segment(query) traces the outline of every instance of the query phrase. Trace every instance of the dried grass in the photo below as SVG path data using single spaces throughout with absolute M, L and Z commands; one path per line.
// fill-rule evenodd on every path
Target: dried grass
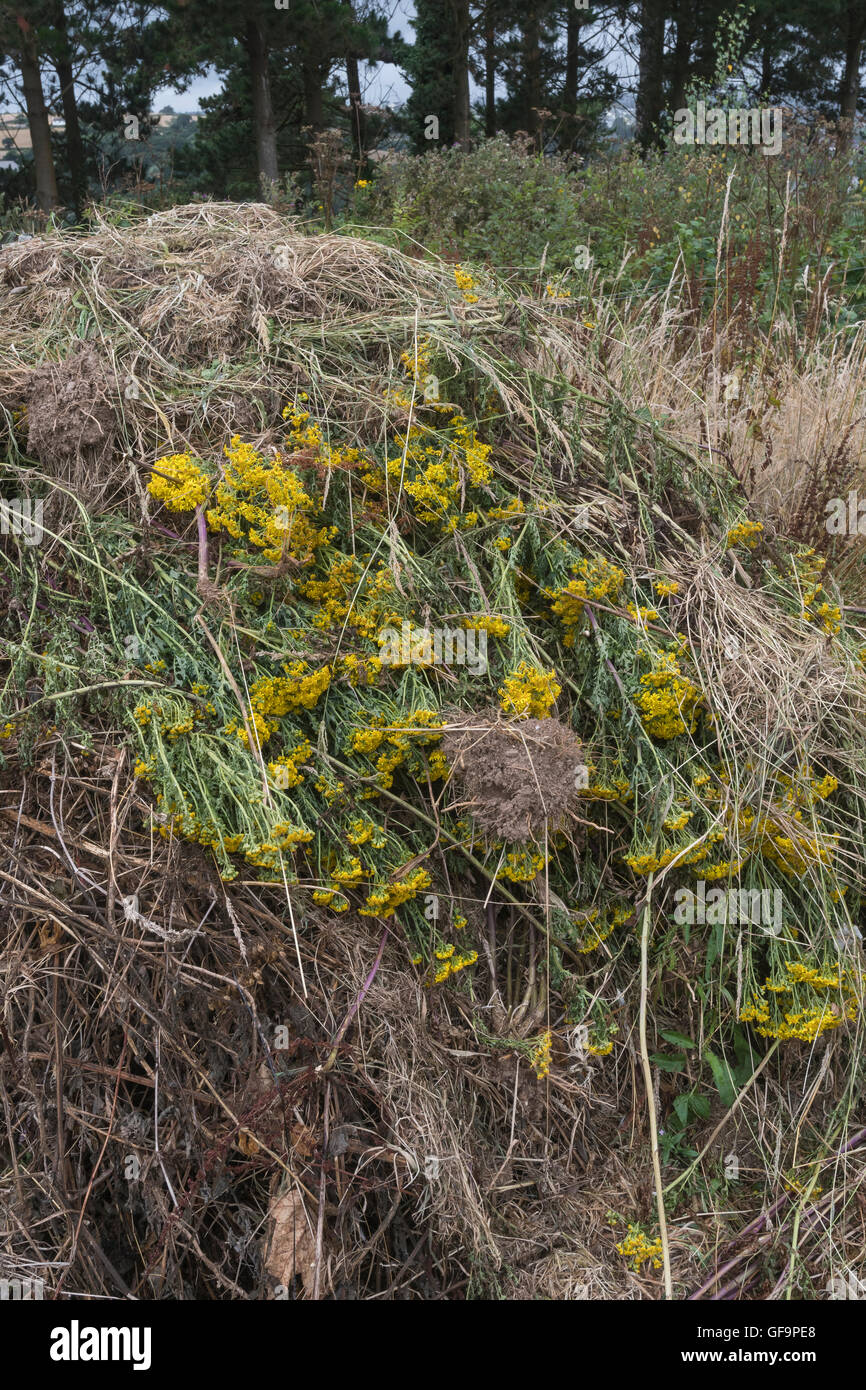
M 400 941 L 377 942 L 367 921 L 305 912 L 298 933 L 285 893 L 252 879 L 226 887 L 203 852 L 141 831 L 149 805 L 130 780 L 121 730 L 93 721 L 94 752 L 55 733 L 4 767 L 1 790 L 3 927 L 0 1084 L 8 1158 L 0 1179 L 0 1275 L 41 1275 L 59 1295 L 224 1299 L 274 1296 L 391 1299 L 659 1297 L 658 1279 L 630 1274 L 614 1252 L 609 1209 L 652 1219 L 652 1189 L 634 1013 L 624 1009 L 617 1058 L 603 1065 L 563 1040 L 548 1084 L 540 1086 L 520 1044 L 545 1021 L 545 994 L 534 985 L 505 1009 L 491 950 L 472 996 L 425 990 Z M 747 797 L 797 749 L 834 757 L 862 807 L 863 674 L 786 616 L 765 590 L 747 590 L 686 483 L 725 457 L 743 479 L 760 472 L 746 405 L 722 410 L 722 383 L 697 344 L 689 354 L 672 347 L 687 320 L 664 306 L 651 325 L 599 305 L 599 359 L 589 352 L 595 332 L 536 305 L 485 294 L 471 315 L 455 301 L 449 268 L 341 236 L 308 238 L 265 206 L 208 205 L 163 212 L 124 232 L 99 218 L 86 238 L 60 232 L 0 252 L 0 405 L 6 408 L 11 467 L 26 476 L 8 414 L 25 401 L 39 370 L 58 371 L 86 335 L 112 385 L 118 447 L 93 486 L 85 453 L 40 455 L 44 476 L 97 510 L 148 510 L 136 472 L 162 451 L 219 449 L 234 429 L 264 448 L 277 441 L 277 407 L 301 388 L 342 437 L 383 435 L 395 409 L 384 397 L 400 353 L 422 337 L 499 401 L 501 475 L 530 495 L 540 473 L 551 474 L 561 534 L 601 537 L 632 574 L 648 570 L 679 579 L 681 624 L 697 650 L 732 762 L 757 766 L 733 795 Z M 824 377 L 790 378 L 784 405 L 760 416 L 773 453 L 753 492 L 781 529 L 797 501 L 784 469 L 819 448 L 859 447 L 864 344 L 830 352 Z M 761 1154 L 806 1118 L 832 1132 L 849 1100 L 842 1043 L 834 1036 L 822 1056 L 818 1089 L 808 1056 L 753 1088 L 736 1122 Z M 862 1247 L 861 1177 L 851 1157 L 838 1160 L 845 1201 L 831 1218 L 819 1207 L 805 1224 L 805 1257 L 817 1274 Z M 687 1207 L 671 1222 L 672 1273 L 678 1297 L 696 1288 L 720 1256 L 728 1232 Z M 663 445 L 677 452 L 686 482 L 652 503 L 609 465 L 626 421 L 630 464 L 648 481 Z M 492 909 L 502 941 L 513 935 L 520 908 L 468 873 L 479 922 Z M 540 402 L 526 379 L 561 372 L 573 389 Z M 659 997 L 657 1025 L 682 1026 Z M 732 664 L 723 653 L 733 635 L 745 659 Z M 847 845 L 852 877 L 863 880 L 856 846 Z M 652 510 L 657 553 L 647 544 L 646 510 Z M 647 404 L 663 427 L 628 413 Z M 760 1230 L 745 1255 L 769 1253 Z M 572 448 L 571 410 L 580 420 L 579 447 Z M 79 524 L 73 495 L 62 524 Z M 753 1266 L 743 1259 L 738 1274 L 749 1288 Z

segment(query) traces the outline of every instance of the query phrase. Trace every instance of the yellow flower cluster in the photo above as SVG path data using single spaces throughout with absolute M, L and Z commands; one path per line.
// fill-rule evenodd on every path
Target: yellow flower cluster
M 282 866 L 282 852 L 292 850 L 297 845 L 307 844 L 314 839 L 313 833 L 302 826 L 293 826 L 283 821 L 272 827 L 269 839 L 264 841 L 245 852 L 244 859 L 253 866 L 276 872 Z
M 499 506 L 488 509 L 487 516 L 487 520 L 504 520 L 524 515 L 526 510 L 525 505 L 521 499 L 515 496 L 508 502 L 506 506 Z
M 762 855 L 774 863 L 789 877 L 803 877 L 813 866 L 820 865 L 827 867 L 831 864 L 837 847 L 838 835 L 824 835 L 819 832 L 812 836 L 776 833 L 779 828 L 771 818 L 763 818 L 754 821 L 753 838 Z
M 575 638 L 575 631 L 582 618 L 586 600 L 607 600 L 612 604 L 616 603 L 625 580 L 625 573 L 621 568 L 600 557 L 582 557 L 571 569 L 578 576 L 560 591 L 544 591 L 553 599 L 552 612 L 557 615 L 566 631 L 563 640 L 565 646 L 573 647 Z
M 752 992 L 752 1001 L 740 1012 L 740 1021 L 753 1023 L 760 1035 L 781 1040 L 797 1040 L 810 1043 L 824 1033 L 837 1029 L 846 1021 L 853 1021 L 857 1018 L 859 993 L 857 975 L 836 964 L 828 971 L 803 961 L 784 961 L 785 974 L 780 980 L 769 975 L 762 986 Z M 827 997 L 830 991 L 835 991 L 838 997 L 831 1002 Z
M 577 792 L 581 799 L 592 801 L 614 801 L 629 798 L 631 789 L 628 780 L 622 777 L 614 777 L 609 784 L 602 782 L 592 782 L 585 788 Z
M 346 831 L 346 837 L 349 843 L 356 847 L 368 843 L 373 848 L 378 849 L 384 847 L 387 841 L 384 832 L 372 821 L 364 817 L 359 817 L 350 823 Z
M 386 725 L 383 715 L 372 716 L 366 728 L 353 730 L 348 741 L 348 752 L 372 755 L 385 741 L 392 746 L 382 752 L 376 762 L 378 785 L 387 791 L 393 783 L 393 772 L 403 763 L 413 747 L 422 747 L 438 742 L 441 738 L 442 719 L 438 711 L 430 709 L 419 709 L 405 716 L 400 725 Z M 429 765 L 431 779 L 447 777 L 448 767 L 445 756 L 437 751 L 430 754 Z M 362 794 L 365 798 L 377 793 L 369 790 Z
M 317 528 L 310 519 L 317 509 L 316 503 L 307 495 L 296 473 L 285 466 L 279 455 L 268 461 L 235 434 L 224 451 L 228 462 L 223 479 L 216 488 L 216 505 L 207 512 L 208 526 L 215 531 L 223 530 L 236 539 L 246 538 L 263 551 L 264 558 L 276 563 L 288 557 L 302 564 L 312 563 L 316 550 L 337 535 L 334 527 Z
M 538 1045 L 533 1051 L 530 1059 L 530 1063 L 534 1069 L 538 1080 L 544 1079 L 549 1075 L 552 1046 L 552 1034 L 548 1029 L 543 1035 Z
M 352 733 L 349 745 L 349 752 L 369 754 L 377 750 L 384 740 L 386 736 L 383 730 L 379 728 L 366 728 L 364 729 L 356 729 Z
M 626 610 L 630 618 L 635 621 L 641 623 L 658 619 L 659 614 L 655 608 L 644 606 L 636 607 L 633 602 L 629 601 L 626 605 Z
M 361 657 L 354 653 L 349 653 L 344 656 L 337 658 L 334 663 L 334 674 L 346 675 L 350 685 L 354 688 L 365 686 L 369 687 L 375 685 L 382 669 L 382 663 L 379 658 L 370 656 Z
M 625 861 L 635 874 L 647 875 L 665 867 L 681 854 L 683 846 L 669 848 L 658 855 L 648 852 L 640 854 L 631 854 L 625 857 Z M 720 830 L 712 832 L 685 857 L 678 859 L 678 866 L 692 865 L 701 862 L 711 851 L 713 844 L 725 838 L 725 831 Z
M 279 726 L 277 721 L 289 712 L 303 708 L 312 709 L 331 682 L 331 668 L 327 666 L 311 672 L 306 662 L 299 661 L 283 666 L 284 676 L 265 676 L 250 687 L 250 710 L 248 720 L 259 746 L 263 746 Z M 227 725 L 224 732 L 229 736 L 235 734 L 241 743 L 248 747 L 249 741 L 246 727 L 236 720 Z
M 506 636 L 510 630 L 510 624 L 497 617 L 481 615 L 475 617 L 464 619 L 464 627 L 468 630 L 483 631 L 500 638 Z
M 475 288 L 475 281 L 469 272 L 463 270 L 459 262 L 454 269 L 454 275 L 457 286 L 463 294 L 466 303 L 474 303 L 478 302 L 479 296 L 470 292 Z
M 546 718 L 560 693 L 561 689 L 553 669 L 547 672 L 541 671 L 522 661 L 515 671 L 507 678 L 499 689 L 500 705 L 504 712 L 522 717 Z
M 272 762 L 268 763 L 268 772 L 278 789 L 285 790 L 298 785 L 304 782 L 304 776 L 299 769 L 298 764 L 307 761 L 312 755 L 311 743 L 305 739 L 290 752 Z
M 764 528 L 762 523 L 745 520 L 728 531 L 726 539 L 726 547 L 729 549 L 737 545 L 743 545 L 747 548 L 754 549 L 757 545 Z
M 730 879 L 737 875 L 745 864 L 750 856 L 746 855 L 734 861 L 725 860 L 715 865 L 702 869 L 702 876 L 705 882 L 713 882 L 722 879 Z
M 354 557 L 339 555 L 330 561 L 326 579 L 302 579 L 296 582 L 296 591 L 320 606 L 313 620 L 314 627 L 325 629 L 343 620 L 350 611 L 351 601 L 359 579 L 358 565 Z
M 456 416 L 454 423 L 456 443 L 470 484 L 475 488 L 488 486 L 493 478 L 493 470 L 488 461 L 492 446 L 481 442 L 476 432 L 466 421 Z
M 694 732 L 703 703 L 703 694 L 682 671 L 675 655 L 670 652 L 658 651 L 656 655 L 656 669 L 640 677 L 642 689 L 638 692 L 635 702 L 639 708 L 644 726 L 652 737 L 668 740 L 687 732 Z
M 334 869 L 331 874 L 332 879 L 337 883 L 343 886 L 353 886 L 366 877 L 366 875 L 360 860 L 357 856 L 353 856 L 343 867 Z
M 267 718 L 279 718 L 290 712 L 301 708 L 312 709 L 331 684 L 331 668 L 327 665 L 312 672 L 306 662 L 297 661 L 283 666 L 284 676 L 262 678 L 250 687 L 250 701 L 252 709 Z
M 780 801 L 783 806 L 796 808 L 812 806 L 821 801 L 825 800 L 838 789 L 838 778 L 828 773 L 820 778 L 816 777 L 810 764 L 806 763 L 798 768 L 797 773 L 793 776 L 787 773 L 779 773 L 777 779 L 780 786 L 785 789 Z
M 507 879 L 513 882 L 532 882 L 544 868 L 546 861 L 543 855 L 526 851 L 508 853 L 503 864 L 496 874 L 497 879 Z
M 428 373 L 430 364 L 429 355 L 429 339 L 418 342 L 414 352 L 404 351 L 401 355 L 401 362 L 408 374 L 412 376 L 417 384 L 422 385 Z
M 336 913 L 341 913 L 349 910 L 349 900 L 337 890 L 315 890 L 312 894 L 312 900 L 319 905 L 328 906 Z
M 639 1225 L 629 1223 L 628 1233 L 624 1240 L 616 1246 L 617 1252 L 626 1258 L 632 1270 L 638 1272 L 646 1261 L 651 1260 L 654 1268 L 658 1269 L 662 1268 L 662 1245 L 660 1237 L 651 1242 Z
M 243 834 L 226 835 L 223 829 L 209 817 L 204 819 L 198 816 L 191 805 L 172 799 L 166 800 L 162 793 L 157 793 L 155 798 L 159 810 L 159 834 L 166 839 L 174 835 L 213 850 L 222 856 L 239 852 L 247 841 Z M 283 852 L 310 842 L 314 834 L 303 826 L 294 826 L 282 821 L 270 826 L 267 839 L 247 849 L 244 856 L 247 862 L 257 867 L 274 870 L 280 867 Z M 223 869 L 222 878 L 229 880 L 237 876 L 237 870 L 233 865 Z
M 810 548 L 797 554 L 794 558 L 795 571 L 803 585 L 801 596 L 802 610 L 801 616 L 804 620 L 817 623 L 829 636 L 839 632 L 842 626 L 842 614 L 839 605 L 832 605 L 827 601 L 820 577 L 826 567 L 826 558 L 815 554 L 814 548 Z
M 437 965 L 433 979 L 429 982 L 427 988 L 441 983 L 457 974 L 464 969 L 475 964 L 478 958 L 478 952 L 473 950 L 460 953 L 456 952 L 456 948 L 451 944 L 443 950 L 435 952 L 436 960 L 442 964 Z
M 394 440 L 400 452 L 386 464 L 386 472 L 398 479 L 404 468 L 404 453 L 406 470 L 413 469 L 413 474 L 404 484 L 404 490 L 413 499 L 417 520 L 424 522 L 441 522 L 447 531 L 453 530 L 457 523 L 464 475 L 472 487 L 484 487 L 492 480 L 492 469 L 488 461 L 492 446 L 480 442 L 474 429 L 458 417 L 453 420 L 453 440 L 437 444 L 421 444 L 422 438 L 432 438 L 431 432 L 417 425 L 409 429 L 405 437 L 398 435 Z M 384 482 L 371 475 L 368 484 L 383 486 Z
M 148 484 L 148 492 L 173 512 L 181 512 L 191 510 L 203 504 L 210 490 L 210 480 L 188 453 L 161 457 L 153 466 L 155 471 Z
M 386 918 L 392 915 L 403 904 L 431 885 L 430 874 L 420 866 L 402 880 L 388 883 L 374 889 L 367 897 L 364 906 L 359 909 L 360 915 Z
M 589 932 L 578 939 L 577 950 L 583 955 L 595 949 L 612 934 L 615 929 L 633 915 L 634 909 L 631 905 L 620 905 L 609 913 L 601 913 L 598 908 L 572 914 L 572 920 L 578 928 L 586 926 L 590 928 Z
M 440 750 L 433 750 L 430 754 L 428 758 L 430 778 L 431 781 L 442 780 L 446 780 L 449 774 L 450 770 L 445 754 Z

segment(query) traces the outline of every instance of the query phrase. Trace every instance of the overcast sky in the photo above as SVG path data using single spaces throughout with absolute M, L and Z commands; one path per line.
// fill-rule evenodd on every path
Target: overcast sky
M 597 21 L 589 26 L 587 40 L 594 46 L 601 44 L 606 67 L 613 71 L 629 86 L 636 67 L 636 54 L 633 43 L 633 35 L 618 25 L 606 26 L 603 21 Z M 364 99 L 368 104 L 398 106 L 406 100 L 410 92 L 410 87 L 397 67 L 391 64 L 361 64 L 361 70 Z M 176 112 L 197 112 L 202 98 L 212 95 L 221 88 L 221 78 L 213 72 L 207 76 L 195 80 L 184 94 L 179 94 L 169 87 L 161 88 L 154 97 L 154 111 L 170 104 Z M 414 0 L 378 0 L 379 6 L 388 16 L 390 33 L 400 32 L 410 43 L 415 37 L 414 25 L 415 9 Z M 471 81 L 471 94 L 473 102 L 482 100 L 483 88 Z M 290 19 L 290 9 L 282 12 Z
M 361 66 L 364 89 L 364 100 L 369 104 L 398 106 L 408 97 L 410 89 L 399 70 L 392 64 L 365 65 Z M 198 112 L 201 99 L 212 95 L 221 88 L 221 80 L 215 72 L 193 82 L 185 93 L 179 94 L 170 87 L 161 88 L 154 96 L 154 109 L 158 110 L 169 104 L 176 112 Z M 389 33 L 399 30 L 411 42 L 414 38 L 414 26 L 415 6 L 412 0 L 380 0 L 380 8 L 389 15 Z M 290 9 L 284 12 L 288 21 L 292 13 Z M 473 99 L 481 93 L 473 91 Z

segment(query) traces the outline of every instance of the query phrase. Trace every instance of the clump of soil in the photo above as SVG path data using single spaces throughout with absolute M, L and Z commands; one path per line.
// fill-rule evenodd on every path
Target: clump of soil
M 453 767 L 455 779 L 470 799 L 470 814 L 488 833 L 508 841 L 523 840 L 543 832 L 546 818 L 552 828 L 566 820 L 568 811 L 578 803 L 579 771 L 585 763 L 582 746 L 568 727 L 555 718 L 504 721 L 492 716 L 460 715 L 443 735 L 443 749 Z
M 105 491 L 108 480 L 108 467 L 115 439 L 117 418 L 113 400 L 116 390 L 114 379 L 92 347 L 84 346 L 61 363 L 43 366 L 33 373 L 28 388 L 28 452 L 41 462 L 46 471 L 66 484 L 86 503 L 94 503 Z

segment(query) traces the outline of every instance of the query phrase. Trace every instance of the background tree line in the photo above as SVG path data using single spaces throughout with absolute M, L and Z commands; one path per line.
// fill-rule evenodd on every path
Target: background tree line
M 588 153 L 617 97 L 633 103 L 635 139 L 644 147 L 664 142 L 672 113 L 737 65 L 744 100 L 789 104 L 840 122 L 841 139 L 847 139 L 860 107 L 866 0 L 755 0 L 732 11 L 730 0 L 615 0 L 583 7 L 564 0 L 415 0 L 414 43 L 390 25 L 381 0 L 166 0 L 158 4 L 97 0 L 0 0 L 0 108 L 26 113 L 32 158 L 8 184 L 47 211 L 59 205 L 79 211 L 88 195 L 129 163 L 129 117 L 138 138 L 152 134 L 153 93 L 169 85 L 183 91 L 195 78 L 216 71 L 223 83 L 217 94 L 204 100 L 194 136 L 176 150 L 176 170 L 202 193 L 245 197 L 307 164 L 311 139 L 334 127 L 341 129 L 362 177 L 370 151 L 390 140 L 419 153 L 445 145 L 468 146 L 486 136 L 523 131 L 539 146 Z M 398 112 L 371 107 L 363 100 L 362 64 L 393 63 L 404 73 L 411 93 Z

